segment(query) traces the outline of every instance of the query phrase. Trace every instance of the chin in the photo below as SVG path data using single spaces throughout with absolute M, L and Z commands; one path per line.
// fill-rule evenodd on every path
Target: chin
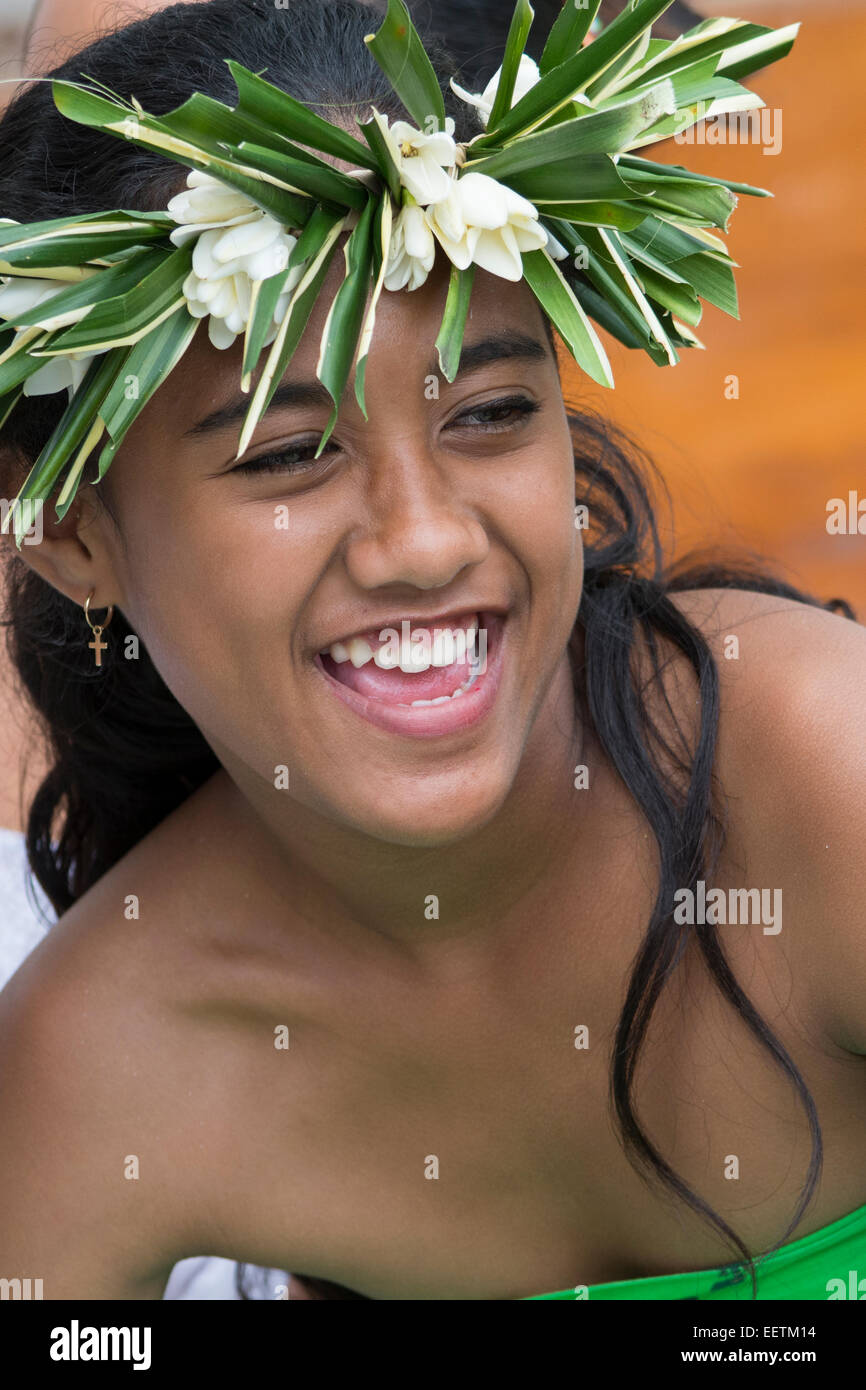
M 417 781 L 408 780 L 404 788 L 389 783 L 374 805 L 357 805 L 347 817 L 354 826 L 375 839 L 410 848 L 435 848 L 458 842 L 483 829 L 496 815 L 506 798 L 516 769 L 506 778 L 499 769 L 490 769 L 488 775 L 463 776 L 447 779 L 447 784 L 439 788 L 428 786 L 420 790 Z

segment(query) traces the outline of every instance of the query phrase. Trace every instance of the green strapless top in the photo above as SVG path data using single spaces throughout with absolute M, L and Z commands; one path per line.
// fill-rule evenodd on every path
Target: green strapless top
M 760 1261 L 756 1256 L 757 1297 L 761 1300 L 820 1300 L 849 1299 L 866 1300 L 866 1205 L 811 1234 L 783 1246 Z M 602 1301 L 646 1300 L 752 1300 L 752 1286 L 747 1267 L 739 1263 L 720 1268 L 613 1282 L 533 1296 L 519 1301 L 582 1299 Z

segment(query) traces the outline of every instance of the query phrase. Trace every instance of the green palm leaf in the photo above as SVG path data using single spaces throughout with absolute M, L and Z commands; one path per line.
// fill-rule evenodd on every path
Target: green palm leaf
M 556 264 L 544 249 L 523 253 L 522 258 L 525 278 L 538 299 L 543 310 L 551 320 L 571 353 L 584 371 L 602 386 L 613 387 L 613 379 L 609 361 L 599 338 L 571 288 L 563 277 Z
M 379 29 L 373 34 L 365 36 L 365 41 L 372 55 L 389 80 L 415 124 L 426 133 L 430 133 L 430 119 L 435 118 L 437 130 L 444 130 L 445 110 L 443 96 L 438 79 L 408 12 L 401 0 L 388 0 L 387 12 Z
M 322 333 L 316 375 L 323 383 L 334 401 L 334 408 L 319 443 L 315 457 L 319 457 L 336 423 L 340 401 L 345 388 L 361 330 L 373 259 L 371 236 L 374 200 L 369 198 L 367 204 L 344 247 L 345 276 L 331 304 Z

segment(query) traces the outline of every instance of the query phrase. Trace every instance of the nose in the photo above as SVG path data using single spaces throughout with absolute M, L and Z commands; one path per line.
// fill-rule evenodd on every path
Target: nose
M 486 530 L 466 502 L 459 498 L 451 481 L 432 461 L 392 457 L 381 463 L 368 489 L 366 522 L 352 533 L 346 551 L 346 562 L 352 579 L 364 590 L 403 583 L 422 590 L 446 586 L 465 568 L 479 564 L 490 550 Z

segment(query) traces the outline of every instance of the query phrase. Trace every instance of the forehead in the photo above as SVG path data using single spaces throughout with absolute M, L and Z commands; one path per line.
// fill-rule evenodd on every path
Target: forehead
M 381 291 L 367 364 L 365 390 L 369 410 L 376 399 L 385 400 L 415 388 L 423 391 L 430 364 L 438 362 L 434 344 L 442 321 L 451 267 L 442 249 L 437 249 L 436 263 L 424 284 L 415 290 Z M 160 390 L 158 412 L 143 412 L 162 427 L 182 431 L 239 393 L 243 352 L 242 335 L 229 349 L 217 350 L 210 344 L 204 319 L 188 351 Z M 465 346 L 484 337 L 520 333 L 546 342 L 546 319 L 526 282 L 510 282 L 476 267 L 464 336 Z M 346 272 L 343 249 L 348 233 L 338 243 L 322 287 L 285 374 L 285 380 L 315 381 L 322 333 L 331 304 Z M 351 373 L 341 408 L 348 411 L 355 407 Z M 267 358 L 268 348 L 264 349 L 252 387 Z M 551 369 L 555 371 L 555 359 L 551 349 Z

